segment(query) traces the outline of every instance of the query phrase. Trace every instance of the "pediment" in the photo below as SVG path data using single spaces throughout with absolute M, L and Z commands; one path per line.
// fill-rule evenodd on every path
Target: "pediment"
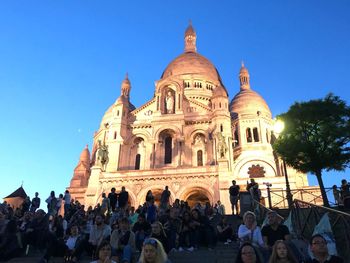
M 210 107 L 194 99 L 187 99 L 188 102 L 185 107 L 184 112 L 187 114 L 195 113 L 200 114 L 211 113 L 212 111 Z
M 156 110 L 156 104 L 155 99 L 152 99 L 152 100 L 148 102 L 131 112 L 132 115 L 138 120 L 145 120 L 150 119 L 152 118 L 154 113 Z

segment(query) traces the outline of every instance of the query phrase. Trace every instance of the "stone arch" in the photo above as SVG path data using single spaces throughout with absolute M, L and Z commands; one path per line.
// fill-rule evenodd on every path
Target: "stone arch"
M 114 181 L 112 182 L 108 181 L 110 182 L 101 182 L 100 185 L 101 186 L 99 189 L 98 194 L 96 194 L 97 197 L 95 206 L 97 203 L 101 203 L 102 197 L 102 193 L 106 193 L 107 198 L 109 193 L 112 187 L 116 188 L 116 193 L 120 192 L 121 187 L 124 186 L 126 191 L 128 192 L 129 198 L 129 202 L 130 206 L 134 206 L 136 208 L 137 203 L 137 199 L 132 189 L 127 185 L 122 184 L 122 182 L 118 182 Z
M 143 129 L 141 130 L 140 130 L 136 133 L 135 134 L 131 134 L 127 139 L 126 137 L 125 143 L 128 144 L 132 143 L 135 139 L 136 138 L 140 137 L 141 138 L 146 142 L 150 141 L 151 137 L 150 133 L 144 129 Z
M 178 194 L 177 194 L 180 200 L 186 200 L 192 195 L 195 193 L 200 193 L 206 196 L 211 204 L 214 204 L 216 200 L 214 200 L 214 194 L 213 187 L 207 184 L 203 183 L 195 183 L 187 185 L 186 186 L 179 190 Z
M 181 137 L 182 135 L 181 131 L 178 126 L 172 125 L 167 125 L 167 128 L 162 127 L 157 130 L 154 135 L 154 139 L 159 142 L 160 134 L 166 131 L 168 131 L 174 134 L 174 139 L 177 139 Z
M 140 155 L 139 166 L 138 170 L 142 170 L 147 169 L 148 165 L 148 159 L 147 159 L 149 155 L 151 150 L 151 146 L 148 142 L 146 137 L 142 134 L 138 133 L 128 138 L 127 144 L 123 145 L 123 146 L 125 150 L 127 153 L 127 158 L 123 157 L 123 161 L 125 165 L 127 165 L 128 169 L 132 170 L 136 169 L 136 157 L 138 154 Z
M 253 159 L 245 158 L 236 163 L 234 174 L 239 178 L 249 178 L 249 176 L 247 173 L 247 177 L 244 177 L 240 175 L 243 168 L 250 164 L 252 165 L 254 164 L 255 165 L 260 163 L 264 165 L 264 166 L 268 168 L 266 176 L 272 176 L 271 174 L 271 170 L 272 171 L 274 175 L 273 176 L 278 176 L 278 174 L 276 170 L 276 166 L 274 162 L 266 158 Z
M 136 208 L 137 203 L 137 199 L 135 195 L 132 190 L 133 189 L 131 189 L 126 186 L 125 187 L 125 188 L 129 195 L 129 200 L 130 206 L 136 207 L 135 208 L 136 210 L 137 206 Z
M 166 185 L 168 185 L 168 189 L 170 192 L 171 193 L 169 201 L 171 205 L 175 201 L 176 197 L 175 198 L 174 192 L 171 187 L 169 183 L 169 185 L 165 183 L 163 184 L 157 184 L 150 186 L 144 187 L 137 195 L 137 199 L 136 199 L 139 205 L 142 205 L 145 201 L 147 192 L 150 190 L 151 190 L 154 195 L 154 192 L 160 192 L 160 193 L 164 190 Z
M 202 128 L 195 127 L 193 128 L 189 131 L 188 135 L 186 135 L 186 140 L 191 140 L 189 141 L 193 142 L 195 136 L 199 133 L 203 135 L 208 142 L 209 138 L 208 132 L 204 127 Z
M 166 98 L 168 93 L 171 92 L 173 101 L 172 103 L 173 105 L 171 114 L 177 113 L 175 112 L 180 109 L 181 102 L 182 98 L 181 93 L 181 87 L 178 82 L 173 81 L 169 82 L 169 81 L 165 83 L 160 85 L 157 89 L 157 109 L 158 109 L 164 114 L 168 114 L 167 110 L 166 109 L 166 102 L 165 104 Z
M 157 87 L 157 93 L 161 93 L 164 92 L 162 93 L 166 92 L 163 90 L 167 90 L 169 88 L 173 90 L 177 93 L 179 93 L 181 90 L 181 86 L 178 82 L 174 81 L 167 81 L 167 82 L 162 84 Z M 164 95 L 163 93 L 162 95 Z
M 200 129 L 197 128 L 193 129 L 193 130 L 189 132 L 189 136 L 186 138 L 189 138 L 191 142 L 193 142 L 196 136 L 199 134 L 203 135 L 206 141 L 208 140 L 208 135 L 207 131 L 203 130 L 205 129 Z

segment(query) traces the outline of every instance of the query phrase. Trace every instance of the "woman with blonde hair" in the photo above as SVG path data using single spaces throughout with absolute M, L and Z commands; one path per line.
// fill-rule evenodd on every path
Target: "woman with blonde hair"
M 291 250 L 287 244 L 284 240 L 277 240 L 274 245 L 273 248 L 272 253 L 270 258 L 269 263 L 298 263 L 298 262 Z
M 160 241 L 154 238 L 148 238 L 144 241 L 141 254 L 138 263 L 171 263 L 168 259 L 167 255 L 164 250 L 163 246 Z

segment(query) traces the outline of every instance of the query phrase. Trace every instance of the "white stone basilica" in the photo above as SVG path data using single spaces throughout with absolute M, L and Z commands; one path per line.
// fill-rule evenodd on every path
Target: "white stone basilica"
M 184 52 L 172 61 L 166 68 L 155 86 L 154 97 L 138 108 L 134 107 L 130 100 L 131 84 L 127 75 L 121 86 L 121 94 L 105 113 L 98 130 L 94 133 L 92 155 L 86 147 L 83 151 L 68 188 L 74 198 L 85 204 L 95 206 L 100 200 L 102 192 L 109 193 L 113 186 L 119 191 L 123 185 L 129 193 L 131 205 L 136 206 L 144 203 L 147 191 L 151 190 L 158 199 L 166 184 L 171 192 L 171 201 L 176 199 L 187 200 L 191 204 L 196 201 L 215 203 L 219 199 L 230 212 L 228 189 L 234 178 L 244 191 L 247 180 L 254 177 L 266 197 L 264 182 L 270 182 L 275 189 L 285 189 L 285 181 L 281 161 L 274 155 L 271 145 L 271 134 L 273 123 L 271 111 L 262 97 L 250 87 L 248 70 L 243 64 L 239 73 L 240 89 L 230 102 L 228 93 L 215 66 L 206 58 L 199 54 L 196 49 L 196 33 L 190 24 L 184 36 L 185 47 Z M 308 186 L 306 175 L 287 167 L 291 189 Z

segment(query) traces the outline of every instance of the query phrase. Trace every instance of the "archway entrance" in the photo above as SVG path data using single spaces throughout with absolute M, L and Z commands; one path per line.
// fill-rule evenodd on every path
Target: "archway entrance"
M 199 203 L 202 205 L 203 205 L 208 202 L 211 203 L 211 201 L 206 191 L 202 189 L 191 189 L 186 196 L 185 201 L 187 201 L 189 205 L 191 208 L 195 206 L 198 202 Z
M 152 189 L 152 193 L 154 197 L 155 201 L 155 203 L 158 207 L 160 204 L 161 195 L 163 191 L 162 189 L 161 189 Z

